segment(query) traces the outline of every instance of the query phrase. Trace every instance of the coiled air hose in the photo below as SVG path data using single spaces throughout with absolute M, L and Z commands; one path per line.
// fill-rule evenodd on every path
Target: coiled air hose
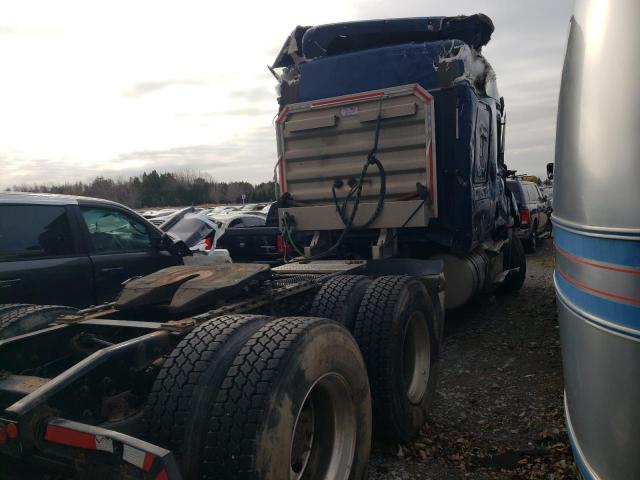
M 376 156 L 378 149 L 381 120 L 382 115 L 380 103 L 376 125 L 373 147 L 367 157 L 358 180 L 352 187 L 341 204 L 338 200 L 336 192 L 338 185 L 337 180 L 332 187 L 332 195 L 336 209 L 345 227 L 338 239 L 330 248 L 325 251 L 310 257 L 305 256 L 295 243 L 291 234 L 289 223 L 285 214 L 283 217 L 283 226 L 287 240 L 302 258 L 295 259 L 290 262 L 308 261 L 320 259 L 330 255 L 338 249 L 349 231 L 365 229 L 374 223 L 380 215 L 383 209 L 386 195 L 386 176 L 384 168 L 380 161 Z M 377 204 L 375 209 L 369 219 L 363 225 L 353 225 L 359 206 L 365 179 L 368 170 L 371 165 L 376 165 L 380 176 L 380 185 Z M 347 217 L 347 208 L 351 200 L 353 200 L 353 206 L 350 215 Z

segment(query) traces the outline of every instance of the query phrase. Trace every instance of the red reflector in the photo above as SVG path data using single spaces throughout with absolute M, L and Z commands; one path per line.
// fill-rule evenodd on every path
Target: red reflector
M 530 221 L 530 212 L 528 208 L 524 208 L 520 209 L 520 220 L 522 224 L 528 224 Z
M 168 480 L 168 475 L 165 469 L 162 469 L 155 478 L 155 480 Z
M 154 461 L 155 457 L 153 454 L 146 452 L 144 458 L 142 469 L 147 472 L 150 471 Z
M 205 250 L 211 250 L 213 246 L 213 238 L 209 236 L 207 237 L 204 239 Z
M 278 233 L 276 239 L 276 251 L 281 254 L 287 253 L 291 253 L 293 250 L 292 246 L 288 244 L 284 241 L 284 237 L 282 233 Z
M 277 252 L 283 254 L 285 251 L 285 245 L 283 235 L 280 233 L 278 233 L 276 239 L 276 248 Z
M 45 440 L 55 443 L 76 447 L 87 449 L 96 450 L 96 439 L 94 435 L 65 428 L 54 425 L 48 425 L 45 434 Z
M 9 438 L 14 439 L 18 437 L 18 429 L 16 424 L 12 423 L 8 423 L 6 427 L 6 433 Z
M 4 425 L 0 425 L 0 444 L 2 444 L 6 443 L 7 439 L 7 434 Z

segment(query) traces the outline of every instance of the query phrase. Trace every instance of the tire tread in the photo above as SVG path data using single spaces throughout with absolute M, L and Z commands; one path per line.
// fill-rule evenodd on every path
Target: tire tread
M 338 321 L 346 326 L 349 330 L 353 330 L 353 320 L 343 318 L 346 310 L 353 299 L 352 294 L 357 287 L 363 284 L 366 285 L 370 283 L 370 279 L 362 275 L 340 275 L 329 280 L 324 284 L 315 296 L 309 312 L 309 316 L 328 318 Z
M 237 332 L 256 320 L 269 318 L 255 315 L 225 315 L 202 324 L 189 333 L 166 358 L 153 384 L 145 410 L 145 424 L 146 438 L 150 441 L 180 453 L 190 439 L 184 438 L 195 401 L 196 387 L 216 356 L 224 346 Z
M 2 331 L 17 323 L 29 315 L 40 313 L 53 312 L 51 311 L 60 310 L 60 314 L 71 313 L 77 310 L 75 308 L 57 305 L 44 305 L 22 304 L 8 304 L 0 306 L 0 338 L 2 338 Z M 6 309 L 5 313 L 2 312 L 3 307 L 11 307 Z
M 318 324 L 329 320 L 319 318 L 301 317 L 284 317 L 270 322 L 254 333 L 237 355 L 223 382 L 212 410 L 205 450 L 205 463 L 204 468 L 207 478 L 242 479 L 254 478 L 253 466 L 257 448 L 256 442 L 257 430 L 268 409 L 268 393 L 277 385 L 280 374 L 287 365 L 294 347 L 306 331 Z
M 395 304 L 407 283 L 413 279 L 409 276 L 402 275 L 398 276 L 385 276 L 377 278 L 368 288 L 360 306 L 354 328 L 354 334 L 366 362 L 373 400 L 373 413 L 374 423 L 386 430 L 392 429 L 387 414 L 393 393 L 391 384 L 388 380 L 391 374 L 389 367 L 392 362 L 391 356 L 393 352 L 389 340 L 392 329 Z

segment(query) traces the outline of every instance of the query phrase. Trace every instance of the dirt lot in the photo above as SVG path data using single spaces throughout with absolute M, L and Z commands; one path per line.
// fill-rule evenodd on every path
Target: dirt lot
M 528 270 L 525 285 L 518 295 L 507 297 L 480 297 L 462 309 L 447 315 L 438 391 L 431 420 L 425 427 L 420 437 L 412 444 L 400 446 L 378 446 L 374 449 L 370 470 L 370 479 L 410 480 L 415 479 L 572 479 L 577 477 L 563 424 L 562 395 L 563 389 L 562 368 L 555 300 L 552 280 L 553 262 L 551 241 L 546 240 L 536 254 L 528 256 Z

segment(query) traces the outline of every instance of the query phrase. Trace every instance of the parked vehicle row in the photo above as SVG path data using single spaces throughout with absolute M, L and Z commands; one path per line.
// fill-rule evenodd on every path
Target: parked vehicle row
M 223 205 L 212 207 L 193 207 L 195 212 L 214 217 L 215 218 L 219 216 L 238 212 L 259 215 L 266 215 L 273 203 L 256 203 L 241 205 Z M 138 212 L 143 216 L 156 225 L 161 224 L 175 214 L 182 210 L 181 208 L 164 208 L 160 209 L 149 209 Z
M 520 225 L 516 232 L 517 236 L 521 239 L 527 252 L 531 253 L 535 252 L 541 236 L 549 228 L 550 208 L 547 197 L 541 191 L 537 184 L 533 182 L 516 179 L 508 179 L 507 184 L 516 199 L 520 216 Z
M 142 213 L 155 225 L 165 231 L 169 228 L 184 240 L 191 235 L 202 237 L 189 247 L 196 252 L 221 257 L 228 261 L 263 262 L 274 264 L 281 261 L 284 253 L 284 244 L 277 241 L 279 233 L 276 203 L 268 204 L 249 204 L 242 206 L 221 206 L 210 208 L 189 207 L 181 210 L 167 209 L 156 211 L 149 210 Z
M 213 215 L 204 210 L 200 210 L 190 207 L 175 213 L 159 225 L 160 229 L 169 231 L 184 240 L 191 249 L 195 252 L 221 256 L 228 255 L 228 261 L 268 263 L 272 265 L 282 263 L 285 251 L 284 243 L 278 240 L 281 235 L 278 223 L 277 204 L 270 204 L 267 214 L 257 212 L 229 211 Z
M 270 214 L 236 211 L 213 217 L 191 207 L 175 212 L 158 226 L 124 206 L 110 201 L 92 198 L 41 194 L 1 193 L 0 198 L 0 303 L 54 304 L 77 307 L 85 307 L 113 300 L 120 291 L 123 283 L 131 278 L 148 274 L 169 266 L 182 264 L 184 255 L 205 254 L 220 261 L 264 262 L 274 265 L 282 262 L 285 245 L 278 241 L 279 232 L 276 207 L 270 207 Z

